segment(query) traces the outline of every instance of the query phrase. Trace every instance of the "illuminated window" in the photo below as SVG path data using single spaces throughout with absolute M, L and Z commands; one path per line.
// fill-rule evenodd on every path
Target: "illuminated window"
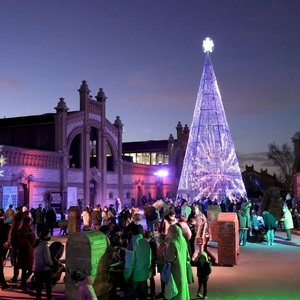
M 152 165 L 156 165 L 157 164 L 156 159 L 156 153 L 151 153 L 151 163 Z
M 137 156 L 137 161 L 136 161 L 137 163 L 150 165 L 150 153 L 138 153 L 136 154 Z
M 169 156 L 165 154 L 164 157 L 164 164 L 169 164 Z
M 161 163 L 162 164 L 168 164 L 169 162 L 169 155 L 163 152 L 156 153 L 158 152 L 150 152 L 152 153 L 146 152 L 148 153 L 128 153 L 124 154 L 127 156 L 131 156 L 133 159 L 133 163 L 137 163 L 151 165 L 157 165 Z
M 159 164 L 163 164 L 164 163 L 163 159 L 163 155 L 161 153 L 157 153 L 157 163 Z
M 136 163 L 137 161 L 136 153 L 129 153 L 128 155 L 132 157 L 133 159 L 133 163 Z
M 96 140 L 92 140 L 94 141 L 90 141 L 90 156 L 92 157 L 96 157 Z

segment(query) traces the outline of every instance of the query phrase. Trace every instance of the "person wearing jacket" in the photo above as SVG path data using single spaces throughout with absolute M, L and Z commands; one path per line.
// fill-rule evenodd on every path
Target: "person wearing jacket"
M 33 270 L 35 275 L 36 281 L 36 300 L 41 300 L 41 296 L 43 285 L 45 282 L 47 300 L 51 300 L 52 298 L 51 293 L 52 295 L 51 278 L 51 268 L 53 265 L 50 252 L 48 245 L 48 242 L 51 238 L 51 232 L 46 228 L 41 231 L 39 236 L 34 245 L 34 255 Z
M 264 211 L 263 214 L 264 227 L 266 231 L 267 239 L 267 243 L 270 247 L 271 246 L 274 244 L 274 232 L 277 227 L 277 221 L 275 217 L 267 211 Z
M 37 232 L 37 236 L 39 236 L 40 232 L 41 232 L 45 225 L 45 220 L 44 213 L 42 209 L 42 207 L 43 206 L 39 205 L 36 212 L 35 216 L 36 228 Z
M 115 217 L 114 216 L 110 209 L 109 211 L 108 206 L 104 206 L 103 208 L 102 215 L 102 225 L 105 225 L 110 226 L 111 218 Z
M 91 229 L 91 222 L 90 211 L 89 206 L 86 206 L 86 207 L 83 211 L 81 215 L 82 216 L 83 226 L 83 230 L 86 231 Z
M 33 262 L 34 256 L 34 244 L 36 240 L 36 236 L 30 226 L 31 222 L 31 218 L 25 217 L 22 222 L 21 226 L 18 230 L 18 243 L 17 262 L 18 266 L 22 271 L 21 279 L 21 283 L 16 287 L 22 289 L 24 293 L 28 293 L 27 281 L 30 277 L 32 273 Z
M 101 205 L 99 204 L 97 204 L 95 208 L 93 210 L 91 216 L 94 227 L 96 230 L 100 230 L 101 225 L 102 221 L 102 216 Z
M 53 235 L 54 228 L 56 221 L 56 213 L 55 211 L 52 207 L 48 209 L 45 216 L 46 221 L 46 225 L 50 230 L 52 237 Z
M 187 265 L 190 261 L 190 255 L 189 257 L 188 247 L 182 231 L 180 227 L 175 224 L 169 227 L 167 240 L 169 241 L 165 254 L 165 258 L 171 265 L 171 273 L 173 277 L 174 281 L 172 282 L 177 286 L 178 294 L 171 299 L 176 300 L 190 299 L 188 283 L 187 274 Z M 165 297 L 167 298 L 168 282 L 166 285 Z
M 286 204 L 284 204 L 283 208 L 283 212 L 284 214 L 282 219 L 280 220 L 283 221 L 284 227 L 285 231 L 286 229 L 287 237 L 286 241 L 290 241 L 292 240 L 291 235 L 291 229 L 294 228 L 293 223 L 292 215 L 291 212 Z
M 158 252 L 156 239 L 151 231 L 144 231 L 144 238 L 149 242 L 151 250 L 151 265 L 149 271 L 150 291 L 151 300 L 153 300 L 155 297 L 155 278 L 154 278 L 156 274 L 157 254 L 158 256 L 157 252 Z
M 211 270 L 212 272 L 211 264 L 208 260 L 208 257 L 206 252 L 202 252 L 194 264 L 197 268 L 198 285 L 197 296 L 198 297 L 202 299 L 207 299 L 207 284 Z M 201 291 L 202 289 L 202 293 L 201 295 Z
M 245 202 L 242 207 L 237 213 L 239 222 L 239 242 L 241 246 L 246 246 L 247 244 L 247 239 L 248 231 L 251 226 L 250 221 L 250 211 L 251 205 L 252 205 L 250 201 L 246 202 Z
M 151 250 L 149 242 L 143 238 L 143 227 L 140 225 L 134 225 L 131 230 L 133 236 L 126 250 L 125 258 L 125 262 L 124 277 L 128 284 L 128 300 L 135 300 L 135 294 L 142 295 L 147 295 L 147 281 L 149 277 L 149 270 L 151 263 Z

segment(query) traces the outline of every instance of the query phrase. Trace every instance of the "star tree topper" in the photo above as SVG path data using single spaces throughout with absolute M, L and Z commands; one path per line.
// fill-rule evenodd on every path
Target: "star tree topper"
M 209 52 L 213 52 L 214 48 L 214 44 L 212 39 L 208 37 L 207 36 L 205 40 L 203 40 L 203 49 L 204 53 Z

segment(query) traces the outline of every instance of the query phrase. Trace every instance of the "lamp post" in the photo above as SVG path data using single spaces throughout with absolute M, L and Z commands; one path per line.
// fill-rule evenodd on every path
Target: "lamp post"
M 27 178 L 28 184 L 28 192 L 27 199 L 28 203 L 24 203 L 24 205 L 27 204 L 28 206 L 32 204 L 30 202 L 31 190 L 30 192 L 31 186 L 30 184 L 33 180 L 33 175 L 31 174 L 29 174 Z
M 153 174 L 158 177 L 157 186 L 158 186 L 157 197 L 158 198 L 163 198 L 164 194 L 163 196 L 163 178 L 167 176 L 168 176 L 168 171 L 164 169 L 159 169 L 158 171 Z

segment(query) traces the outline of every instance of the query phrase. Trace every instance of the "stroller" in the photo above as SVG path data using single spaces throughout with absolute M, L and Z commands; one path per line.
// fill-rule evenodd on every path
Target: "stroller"
M 50 252 L 52 261 L 53 261 L 53 266 L 51 270 L 51 284 L 53 288 L 60 279 L 63 272 L 65 272 L 65 268 L 63 264 L 59 261 L 63 254 L 64 250 L 64 245 L 60 242 L 56 241 L 50 244 L 49 248 Z M 31 279 L 32 287 L 35 288 L 35 275 L 33 275 Z

